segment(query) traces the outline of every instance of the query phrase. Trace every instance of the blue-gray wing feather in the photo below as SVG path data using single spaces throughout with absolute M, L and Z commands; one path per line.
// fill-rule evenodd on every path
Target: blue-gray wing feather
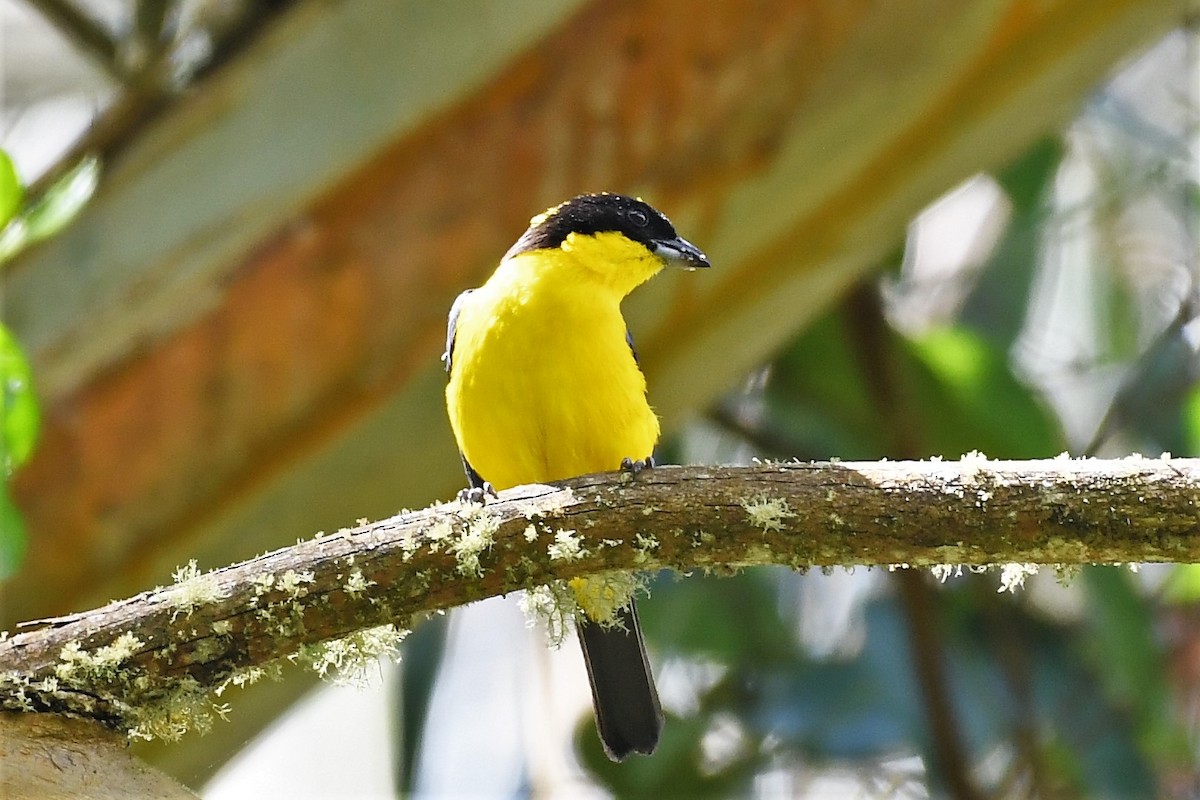
M 640 367 L 640 362 L 631 332 L 627 328 L 626 333 L 626 340 L 636 364 Z
M 451 372 L 456 333 L 456 326 L 458 317 L 465 300 L 475 290 L 469 289 L 460 294 L 455 300 L 449 312 L 445 350 L 441 357 L 447 374 Z

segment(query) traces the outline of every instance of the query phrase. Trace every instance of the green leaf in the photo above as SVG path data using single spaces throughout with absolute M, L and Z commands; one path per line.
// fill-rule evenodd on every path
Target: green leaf
M 1184 404 L 1183 412 L 1184 422 L 1184 433 L 1187 450 L 1187 454 L 1194 457 L 1200 456 L 1200 385 L 1196 385 L 1189 394 Z
M 0 149 L 0 228 L 4 228 L 15 215 L 23 200 L 24 190 L 11 159 L 6 152 Z
M 957 456 L 976 449 L 991 458 L 1032 458 L 1053 456 L 1064 449 L 1062 435 L 1052 417 L 1030 390 L 1016 379 L 1004 354 L 981 337 L 963 328 L 935 330 L 909 343 L 908 348 L 916 363 L 909 373 L 914 402 L 912 407 L 921 411 L 920 429 L 930 452 L 947 456 Z
M 100 173 L 100 161 L 90 155 L 62 177 L 35 203 L 0 233 L 0 263 L 7 261 L 27 247 L 52 236 L 57 233 L 75 217 L 93 195 L 98 184 Z
M 35 443 L 40 422 L 40 415 L 33 388 L 30 368 L 16 341 L 4 326 L 0 323 L 0 460 L 6 477 L 29 457 Z
M 0 487 L 0 582 L 15 572 L 24 558 L 26 547 L 26 537 L 24 524 L 19 511 L 9 497 L 7 480 Z
M 1169 601 L 1180 604 L 1194 603 L 1200 600 L 1200 564 L 1176 564 L 1163 587 L 1163 596 Z
M 73 219 L 93 195 L 98 184 L 100 173 L 100 161 L 90 156 L 85 158 L 69 172 L 63 175 L 29 211 L 25 218 L 28 232 L 28 243 L 38 242 L 55 234 Z

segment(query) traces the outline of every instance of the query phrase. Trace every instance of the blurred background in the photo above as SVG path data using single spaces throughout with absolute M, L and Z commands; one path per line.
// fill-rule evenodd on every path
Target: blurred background
M 6 480 L 0 502 L 0 625 L 84 609 L 164 583 L 190 558 L 212 569 L 317 533 L 450 497 L 464 484 L 442 407 L 444 315 L 456 293 L 483 280 L 535 212 L 584 190 L 641 194 L 710 255 L 715 268 L 677 282 L 667 274 L 632 295 L 625 308 L 665 430 L 661 461 L 741 464 L 757 458 L 1049 457 L 1058 454 L 1200 456 L 1200 7 L 1180 0 L 991 0 L 947 2 L 484 0 L 0 0 L 3 88 L 0 134 L 0 429 Z M 1200 571 L 1186 564 L 1039 572 L 1017 592 L 1001 592 L 997 573 L 849 570 L 656 576 L 640 610 L 669 721 L 658 753 L 617 766 L 605 761 L 593 731 L 585 673 L 574 642 L 552 652 L 509 597 L 481 603 L 423 624 L 365 688 L 321 686 L 300 670 L 230 695 L 231 721 L 177 744 L 137 744 L 136 753 L 212 798 L 447 796 L 1128 798 L 1200 796 Z

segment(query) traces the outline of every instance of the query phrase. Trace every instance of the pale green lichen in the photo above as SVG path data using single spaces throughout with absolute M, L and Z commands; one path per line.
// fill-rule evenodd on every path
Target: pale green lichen
M 180 584 L 199 577 L 201 573 L 198 568 L 198 563 L 196 559 L 191 559 L 187 564 L 176 568 L 172 573 L 172 578 L 175 584 Z
M 281 661 L 273 661 L 263 665 L 246 667 L 235 670 L 231 676 L 214 690 L 215 695 L 220 696 L 230 685 L 240 688 L 254 684 L 265 678 L 278 682 L 283 678 Z
M 1015 593 L 1017 589 L 1022 588 L 1026 579 L 1039 571 L 1039 565 L 1030 563 L 1009 563 L 1001 566 L 1000 583 L 997 593 L 1011 592 Z
M 636 533 L 634 539 L 634 548 L 639 551 L 648 552 L 657 549 L 660 545 L 659 540 L 651 534 Z
M 650 560 L 650 554 L 660 546 L 658 539 L 652 535 L 647 535 L 640 533 L 636 533 L 634 537 L 634 562 L 639 565 L 644 564 Z
M 444 542 L 452 538 L 455 532 L 455 525 L 446 517 L 442 517 L 435 521 L 424 533 L 425 540 L 429 542 L 429 548 L 431 553 L 439 553 L 444 543 Z
M 280 575 L 276 583 L 279 589 L 287 593 L 292 600 L 297 600 L 307 595 L 309 590 L 304 584 L 312 584 L 316 578 L 312 571 L 297 571 L 290 569 Z
M 403 560 L 406 562 L 410 560 L 412 556 L 420 547 L 423 541 L 421 536 L 410 530 L 404 532 L 399 542 L 399 546 L 403 554 Z
M 343 585 L 343 590 L 352 597 L 356 598 L 370 587 L 376 585 L 376 581 L 367 580 L 360 569 L 354 569 Z
M 189 730 L 208 731 L 215 717 L 224 717 L 228 708 L 212 702 L 207 691 L 193 678 L 155 681 L 128 662 L 145 644 L 129 631 L 108 644 L 88 652 L 75 641 L 63 647 L 53 678 L 43 680 L 41 689 L 49 694 L 64 687 L 109 700 L 125 721 L 129 738 L 176 740 Z
M 484 509 L 476 506 L 466 520 L 465 531 L 450 544 L 450 549 L 456 560 L 457 571 L 465 577 L 481 577 L 483 572 L 480 562 L 480 555 L 492 547 L 501 524 L 501 518 L 497 515 L 487 513 Z
M 963 565 L 943 564 L 930 566 L 930 571 L 934 578 L 943 584 L 951 577 L 961 577 L 963 573 Z
M 197 608 L 224 599 L 228 596 L 228 592 L 221 587 L 215 573 L 201 573 L 198 568 L 196 559 L 192 559 L 186 565 L 176 568 L 172 574 L 175 585 L 169 588 L 167 595 L 176 606 L 171 618 L 173 622 L 178 615 L 190 616 Z
M 265 679 L 281 680 L 283 658 L 263 665 L 238 668 L 210 693 L 191 677 L 164 683 L 154 683 L 145 675 L 126 679 L 124 695 L 129 697 L 129 703 L 117 702 L 127 723 L 129 738 L 176 741 L 189 731 L 208 732 L 217 718 L 226 719 L 229 705 L 214 702 L 212 696 L 220 697 L 230 686 L 243 687 Z M 399 642 L 407 632 L 385 625 L 322 644 L 303 647 L 287 659 L 313 668 L 324 678 L 361 685 L 369 679 L 371 667 L 381 655 L 395 657 Z M 136 704 L 136 693 L 154 690 L 156 695 L 151 701 Z
M 0 675 L 0 689 L 3 689 L 3 709 L 17 711 L 32 711 L 36 708 L 28 694 L 31 684 L 29 677 L 15 672 L 6 672 Z
M 410 633 L 389 623 L 378 627 L 362 630 L 345 637 L 316 644 L 303 646 L 288 659 L 311 668 L 323 679 L 342 685 L 368 686 L 380 658 L 388 658 L 397 662 L 399 643 Z
M 1057 583 L 1061 586 L 1065 588 L 1069 587 L 1074 580 L 1082 571 L 1082 564 L 1071 563 L 1069 564 L 1056 564 L 1052 566 L 1054 570 Z
M 556 581 L 551 583 L 526 590 L 519 599 L 518 604 L 526 617 L 528 626 L 532 627 L 538 624 L 544 625 L 550 645 L 555 648 L 560 646 L 572 629 L 574 616 L 577 607 L 574 595 L 564 582 Z
M 174 679 L 148 673 L 132 660 L 147 645 L 128 631 L 106 645 L 88 651 L 77 641 L 63 647 L 53 675 L 30 687 L 28 678 L 0 678 L 6 686 L 6 708 L 32 706 L 28 695 L 34 691 L 46 696 L 68 689 L 102 699 L 123 721 L 129 738 L 177 740 L 189 731 L 209 732 L 216 720 L 226 718 L 230 707 L 215 701 L 229 686 L 244 687 L 265 677 L 280 678 L 282 660 L 258 666 L 236 668 L 211 691 L 189 676 Z M 318 645 L 303 647 L 289 659 L 314 668 L 322 677 L 358 684 L 365 682 L 372 666 L 380 656 L 396 656 L 398 644 L 406 633 L 389 624 Z M 292 599 L 255 612 L 270 617 L 290 609 L 294 615 L 300 609 L 294 598 L 305 593 L 312 574 L 290 571 L 277 579 L 260 578 L 256 585 L 264 591 L 273 586 L 292 595 Z M 220 638 L 232 632 L 232 622 L 220 619 L 213 624 L 214 637 L 203 638 L 194 644 L 196 658 L 201 661 L 219 657 Z M 347 584 L 362 591 L 370 584 L 358 573 Z M 174 642 L 159 653 L 168 654 L 176 649 Z M 185 574 L 185 582 L 197 576 Z
M 275 577 L 273 573 L 263 572 L 255 575 L 250 578 L 250 582 L 254 589 L 255 597 L 251 599 L 252 605 L 257 605 L 258 599 L 273 590 L 275 582 Z
M 575 530 L 557 529 L 554 535 L 554 542 L 548 546 L 547 552 L 551 560 L 574 561 L 586 556 L 587 552 L 583 545 L 581 538 L 577 536 Z
M 177 741 L 190 731 L 196 731 L 202 734 L 210 732 L 216 718 L 228 720 L 229 706 L 213 702 L 208 692 L 194 679 L 189 676 L 177 681 L 168 693 L 150 704 L 128 708 L 126 721 L 129 726 L 127 735 L 131 739 Z
M 784 520 L 796 517 L 795 513 L 791 510 L 786 500 L 781 498 L 768 498 L 764 495 L 758 495 L 752 498 L 740 500 L 740 504 L 746 512 L 752 525 L 761 529 L 765 532 L 774 531 L 782 531 Z
M 988 466 L 989 459 L 986 455 L 976 450 L 973 450 L 968 453 L 962 455 L 959 460 L 961 477 L 964 483 L 971 482 L 975 480 Z
M 126 632 L 109 644 L 90 652 L 82 648 L 78 642 L 71 642 L 62 648 L 55 670 L 56 677 L 65 684 L 81 689 L 92 682 L 110 682 L 117 679 L 119 668 L 142 648 L 144 643 L 131 633 Z

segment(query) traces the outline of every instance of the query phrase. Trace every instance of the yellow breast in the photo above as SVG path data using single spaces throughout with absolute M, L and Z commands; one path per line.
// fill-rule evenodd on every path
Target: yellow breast
M 447 401 L 451 424 L 461 450 L 475 470 L 498 489 L 618 468 L 623 458 L 644 459 L 650 455 L 659 435 L 659 423 L 646 398 L 646 385 L 625 338 L 625 324 L 620 312 L 621 292 L 574 280 L 563 280 L 547 259 L 563 257 L 558 251 L 530 253 L 508 260 L 485 285 L 469 296 L 459 313 Z

